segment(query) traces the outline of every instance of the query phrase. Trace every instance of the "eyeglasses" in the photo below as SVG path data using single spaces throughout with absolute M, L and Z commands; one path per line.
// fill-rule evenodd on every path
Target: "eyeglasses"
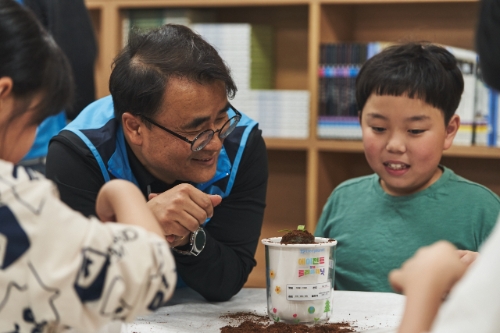
M 202 150 L 212 139 L 217 132 L 220 139 L 225 139 L 235 128 L 239 122 L 242 116 L 240 112 L 234 108 L 231 104 L 229 104 L 230 108 L 234 111 L 236 115 L 232 117 L 225 122 L 221 128 L 216 130 L 208 129 L 200 133 L 192 140 L 174 132 L 159 124 L 150 118 L 140 113 L 135 114 L 142 117 L 152 124 L 165 131 L 190 144 L 192 151 L 197 151 Z

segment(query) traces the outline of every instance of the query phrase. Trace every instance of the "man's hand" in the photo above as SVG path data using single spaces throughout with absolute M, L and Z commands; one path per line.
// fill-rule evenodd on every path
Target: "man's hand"
M 188 184 L 181 184 L 171 189 L 160 194 L 153 193 L 149 195 L 148 205 L 162 227 L 167 240 L 171 247 L 175 247 L 184 245 L 188 243 L 190 234 L 198 229 L 207 219 L 213 217 L 213 208 L 221 203 L 222 199 L 219 195 L 210 195 L 203 192 Z

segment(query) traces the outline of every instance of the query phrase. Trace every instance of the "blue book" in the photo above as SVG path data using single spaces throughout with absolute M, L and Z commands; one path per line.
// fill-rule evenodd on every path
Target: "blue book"
M 499 99 L 498 92 L 490 88 L 489 93 L 489 125 L 488 142 L 488 146 L 499 146 L 500 142 L 499 141 L 499 134 L 498 130 L 499 122 L 499 113 L 498 115 Z

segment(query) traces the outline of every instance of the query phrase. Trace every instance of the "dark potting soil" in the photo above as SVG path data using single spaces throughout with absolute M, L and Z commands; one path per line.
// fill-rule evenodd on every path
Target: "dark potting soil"
M 355 332 L 354 328 L 347 322 L 318 324 L 309 326 L 302 324 L 288 324 L 280 322 L 273 324 L 267 316 L 261 316 L 253 313 L 239 312 L 220 316 L 223 318 L 238 321 L 240 322 L 238 326 L 232 326 L 228 325 L 221 328 L 221 333 L 258 333 L 262 332 L 275 333 L 342 333 Z
M 313 244 L 315 243 L 315 239 L 314 235 L 313 235 L 306 230 L 293 230 L 283 235 L 283 236 L 280 243 L 283 244 Z

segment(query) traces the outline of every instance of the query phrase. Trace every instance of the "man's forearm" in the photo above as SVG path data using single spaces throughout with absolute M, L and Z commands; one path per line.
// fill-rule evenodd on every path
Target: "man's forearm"
M 198 292 L 209 301 L 226 301 L 240 291 L 247 279 L 255 263 L 253 255 L 241 253 L 238 253 L 230 247 L 219 242 L 207 234 L 207 242 L 206 246 L 199 256 L 187 256 L 180 254 L 175 254 L 177 266 L 177 270 L 180 276 L 188 286 Z M 248 250 L 248 245 L 242 250 Z

